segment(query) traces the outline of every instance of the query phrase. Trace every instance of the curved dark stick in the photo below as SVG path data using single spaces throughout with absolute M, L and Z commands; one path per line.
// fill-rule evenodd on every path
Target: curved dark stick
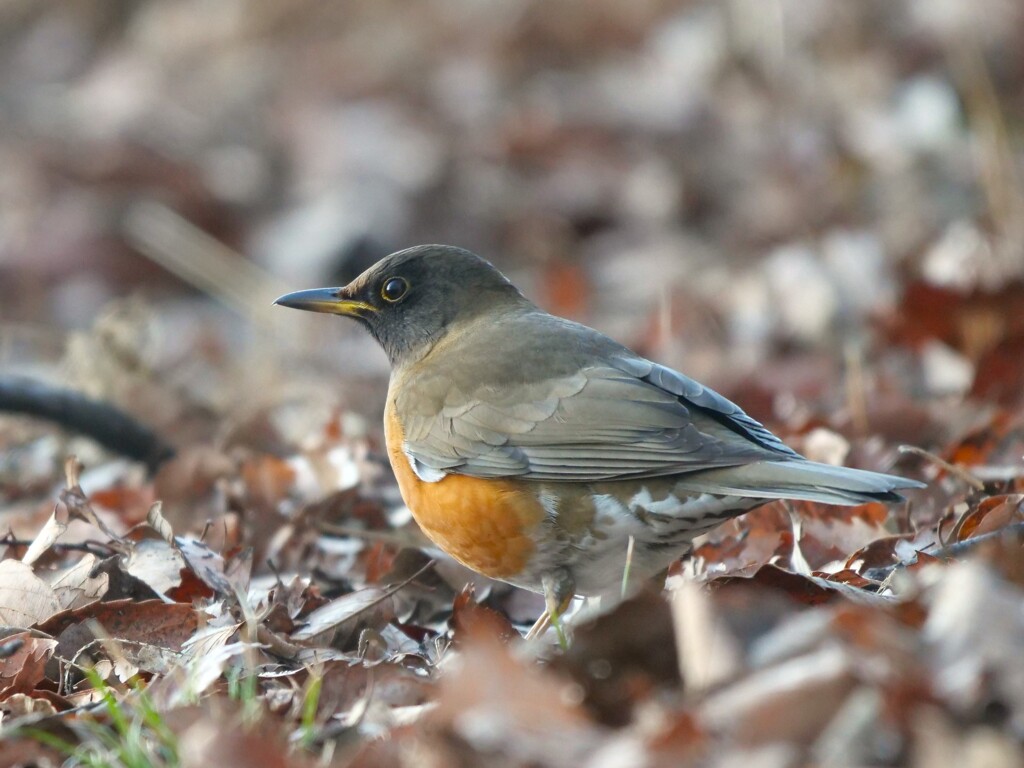
M 954 543 L 932 552 L 924 552 L 942 560 L 946 560 L 964 556 L 980 546 L 992 541 L 1004 538 L 1008 541 L 1018 539 L 1024 545 L 1024 521 L 1008 525 L 1001 529 L 959 542 Z M 900 563 L 865 570 L 862 575 L 867 579 L 880 582 L 885 580 L 895 571 L 905 568 L 908 564 Z
M 125 457 L 142 462 L 152 471 L 175 454 L 174 449 L 151 430 L 121 410 L 109 403 L 92 399 L 76 391 L 51 385 L 34 379 L 18 376 L 0 376 L 0 412 L 25 414 L 49 421 L 69 431 L 89 437 L 107 449 Z

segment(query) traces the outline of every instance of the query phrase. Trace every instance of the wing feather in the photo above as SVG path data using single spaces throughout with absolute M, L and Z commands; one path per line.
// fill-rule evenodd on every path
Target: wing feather
M 483 392 L 467 393 L 454 387 L 445 392 L 442 406 L 433 413 L 414 413 L 404 418 L 405 452 L 417 462 L 432 469 L 480 477 L 518 476 L 532 480 L 583 482 L 660 476 L 739 465 L 767 457 L 774 452 L 769 440 L 755 441 L 742 432 L 752 428 L 740 421 L 733 431 L 720 428 L 720 418 L 734 418 L 735 411 L 710 419 L 705 410 L 683 396 L 615 367 L 596 365 L 569 376 L 518 387 L 520 399 L 501 406 Z M 707 398 L 705 389 L 696 396 Z
M 520 313 L 465 330 L 458 339 L 415 366 L 415 378 L 396 388 L 396 405 L 404 431 L 403 449 L 413 462 L 432 470 L 482 477 L 517 476 L 533 480 L 586 482 L 671 475 L 743 465 L 762 460 L 802 459 L 735 404 L 684 375 L 640 357 L 595 330 L 540 312 Z M 458 364 L 445 357 L 457 348 Z

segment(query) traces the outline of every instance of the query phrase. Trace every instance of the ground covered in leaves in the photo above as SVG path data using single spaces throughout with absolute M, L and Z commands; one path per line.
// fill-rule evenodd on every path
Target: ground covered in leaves
M 69 390 L 130 415 L 159 438 L 127 457 L 125 432 L 99 444 L 36 419 L 0 414 L 0 766 L 76 764 L 130 766 L 796 766 L 811 765 L 1018 766 L 1024 763 L 1024 158 L 1024 10 L 1006 0 L 511 1 L 495 5 L 444 0 L 209 2 L 10 0 L 0 11 L 0 365 L 0 411 L 18 374 Z M 895 507 L 772 503 L 714 531 L 660 583 L 630 585 L 625 601 L 575 606 L 569 648 L 519 638 L 543 607 L 538 597 L 475 576 L 429 547 L 403 507 L 381 446 L 385 359 L 354 326 L 269 307 L 286 290 L 343 282 L 386 252 L 419 242 L 453 242 L 487 255 L 544 308 L 586 322 L 724 392 L 809 458 L 918 477 L 929 485 Z
M 519 635 L 542 608 L 537 597 L 480 579 L 428 548 L 402 506 L 380 450 L 379 431 L 352 414 L 287 400 L 248 412 L 246 422 L 219 423 L 220 438 L 182 448 L 153 471 L 15 419 L 5 423 L 6 448 L 0 593 L 0 706 L 4 764 L 58 763 L 68 756 L 118 765 L 530 765 L 557 766 L 803 764 L 1017 765 L 1024 726 L 1024 465 L 1024 410 L 951 403 L 881 420 L 868 398 L 869 436 L 819 416 L 782 424 L 787 440 L 813 457 L 902 472 L 930 483 L 897 507 L 834 508 L 812 503 L 772 503 L 714 531 L 659 584 L 646 585 L 619 605 L 581 605 L 571 620 L 571 645 L 562 652 L 551 636 L 526 644 Z M 906 418 L 929 434 L 954 435 L 935 451 L 898 447 Z M 165 379 L 123 374 L 143 394 L 194 409 L 166 389 Z M 58 485 L 49 471 L 55 456 L 75 450 L 87 459 L 68 458 Z M 297 423 L 307 425 L 298 444 L 286 436 Z

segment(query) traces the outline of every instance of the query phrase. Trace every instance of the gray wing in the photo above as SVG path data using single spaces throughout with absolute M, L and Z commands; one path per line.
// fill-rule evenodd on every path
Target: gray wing
M 427 372 L 406 388 L 396 403 L 404 428 L 404 451 L 421 477 L 452 473 L 481 477 L 518 477 L 540 481 L 585 482 L 665 476 L 781 458 L 802 459 L 732 402 L 683 375 L 639 357 L 587 328 L 593 336 L 580 337 L 585 342 L 599 341 L 606 349 L 590 350 L 584 342 L 560 374 L 531 382 L 522 371 L 530 369 L 529 358 L 497 371 L 478 371 L 471 384 Z M 572 330 L 584 327 L 566 324 Z

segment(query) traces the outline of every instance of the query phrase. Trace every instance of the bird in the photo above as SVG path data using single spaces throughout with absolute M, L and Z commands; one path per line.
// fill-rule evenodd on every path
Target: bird
M 546 609 L 533 630 L 555 623 L 576 596 L 606 596 L 620 590 L 625 567 L 636 582 L 656 576 L 689 551 L 695 537 L 774 499 L 804 500 L 836 505 L 902 501 L 900 490 L 923 487 L 917 480 L 814 462 L 804 458 L 730 400 L 684 374 L 643 357 L 593 328 L 543 311 L 486 260 L 469 251 L 450 245 L 419 245 L 386 256 L 344 287 L 302 290 L 277 298 L 277 305 L 353 318 L 371 332 L 392 365 L 384 413 L 385 447 L 403 499 L 424 534 L 443 551 L 473 571 L 544 595 Z

